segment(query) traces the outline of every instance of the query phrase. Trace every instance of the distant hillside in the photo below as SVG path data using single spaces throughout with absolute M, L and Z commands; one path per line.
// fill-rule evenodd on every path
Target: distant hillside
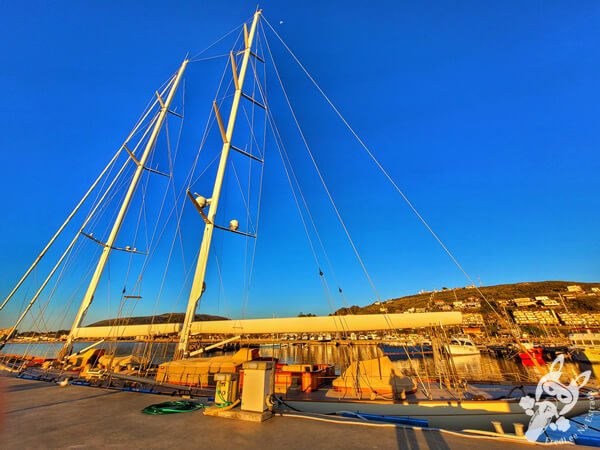
M 102 320 L 89 325 L 89 327 L 104 326 L 127 325 L 140 325 L 153 324 L 176 323 L 183 323 L 185 315 L 184 313 L 166 313 L 161 315 L 149 316 L 144 316 L 123 318 Z M 203 314 L 197 314 L 195 317 L 195 321 L 203 321 L 230 320 L 225 317 Z
M 381 303 L 377 302 L 363 307 L 355 306 L 347 308 L 342 308 L 335 312 L 336 315 L 355 314 L 373 314 L 381 312 L 381 308 L 385 308 L 390 313 L 403 312 L 410 308 L 427 308 L 431 300 L 442 300 L 449 304 L 455 301 L 461 301 L 465 302 L 482 298 L 474 287 L 451 288 L 444 288 L 438 291 L 422 293 L 388 300 Z M 600 283 L 587 283 L 571 281 L 545 281 L 541 282 L 528 282 L 478 287 L 484 296 L 493 304 L 497 301 L 524 297 L 547 296 L 552 299 L 559 299 L 558 294 L 567 294 L 567 286 L 578 285 L 588 293 L 594 286 L 600 288 Z M 578 312 L 600 311 L 600 296 L 577 295 L 577 298 L 566 301 L 569 309 Z M 482 312 L 490 311 L 489 305 L 482 301 L 481 306 Z

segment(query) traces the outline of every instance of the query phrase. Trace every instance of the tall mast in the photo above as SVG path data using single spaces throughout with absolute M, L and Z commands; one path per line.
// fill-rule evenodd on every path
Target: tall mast
M 71 351 L 76 329 L 80 326 L 87 311 L 93 300 L 95 292 L 103 272 L 129 206 L 141 177 L 146 168 L 145 164 L 156 142 L 159 133 L 185 69 L 188 63 L 188 59 L 185 59 L 175 75 L 170 89 L 166 99 L 164 102 L 157 91 L 158 100 L 161 106 L 160 111 L 142 155 L 138 161 L 134 160 L 137 166 L 123 202 L 114 223 L 106 243 L 104 243 L 102 253 L 83 299 L 64 346 L 60 353 L 59 358 L 63 358 L 69 355 Z
M 231 145 L 231 141 L 233 133 L 245 78 L 257 25 L 262 11 L 257 9 L 254 16 L 250 31 L 244 25 L 244 39 L 245 47 L 241 67 L 238 75 L 235 65 L 235 60 L 232 56 L 232 66 L 235 89 L 226 131 L 221 127 L 223 146 L 215 181 L 208 214 L 205 220 L 206 223 L 193 281 L 189 297 L 188 304 L 178 346 L 174 356 L 175 360 L 187 356 L 191 326 L 194 319 L 196 310 L 204 289 L 205 276 L 214 227 L 214 222 L 218 207 L 221 190 Z M 215 103 L 215 109 L 220 126 L 222 127 L 219 114 Z
M 94 182 L 80 201 L 75 207 L 64 222 L 56 232 L 21 278 L 13 289 L 0 305 L 0 311 L 2 310 L 22 285 L 32 272 L 72 219 L 83 205 L 107 172 L 136 133 L 158 100 L 156 100 L 144 115 L 143 115 L 122 145 Z M 164 94 L 168 86 L 163 91 Z

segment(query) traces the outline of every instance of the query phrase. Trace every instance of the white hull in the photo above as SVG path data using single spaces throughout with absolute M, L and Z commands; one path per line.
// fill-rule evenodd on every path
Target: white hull
M 518 400 L 447 401 L 439 400 L 397 403 L 370 401 L 347 401 L 341 400 L 323 401 L 285 400 L 286 404 L 299 411 L 304 412 L 324 414 L 333 414 L 343 411 L 358 413 L 408 417 L 416 419 L 427 420 L 430 427 L 459 431 L 466 429 L 475 429 L 485 431 L 495 431 L 491 421 L 501 422 L 506 432 L 514 432 L 514 424 L 519 423 L 527 427 L 530 418 L 519 405 Z M 579 401 L 570 413 L 569 417 L 587 413 L 590 408 L 590 402 L 587 398 Z
M 474 347 L 448 344 L 446 348 L 449 354 L 453 356 L 461 356 L 478 355 L 480 354 L 480 350 Z

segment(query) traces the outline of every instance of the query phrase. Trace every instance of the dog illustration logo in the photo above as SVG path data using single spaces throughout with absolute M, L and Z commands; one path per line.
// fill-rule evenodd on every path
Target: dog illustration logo
M 579 398 L 579 390 L 588 383 L 592 371 L 585 371 L 567 385 L 560 382 L 564 360 L 564 355 L 560 355 L 553 362 L 548 373 L 541 378 L 537 386 L 534 398 L 528 395 L 521 398 L 519 404 L 531 418 L 528 429 L 525 435 L 528 441 L 536 442 L 541 435 L 548 428 L 565 432 L 570 429 L 570 421 L 564 416 L 575 407 Z

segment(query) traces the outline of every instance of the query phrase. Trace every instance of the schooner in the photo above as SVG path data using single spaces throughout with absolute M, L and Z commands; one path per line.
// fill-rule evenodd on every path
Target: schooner
M 265 161 L 236 144 L 235 131 L 241 103 L 246 102 L 264 111 L 265 121 L 272 125 L 267 98 L 259 84 L 258 91 L 246 91 L 247 80 L 255 71 L 255 63 L 265 64 L 265 55 L 259 55 L 256 44 L 262 12 L 257 9 L 250 23 L 242 26 L 242 47 L 231 51 L 228 56 L 233 93 L 226 122 L 216 99 L 212 105 L 213 115 L 222 143 L 210 198 L 199 195 L 188 189 L 185 195 L 204 224 L 204 229 L 192 279 L 183 323 L 155 323 L 147 325 L 118 324 L 92 327 L 81 326 L 95 296 L 113 250 L 133 254 L 141 253 L 131 246 L 117 247 L 117 240 L 143 175 L 148 172 L 158 172 L 148 164 L 168 115 L 181 115 L 171 107 L 190 61 L 186 58 L 161 91 L 156 92 L 153 104 L 158 108 L 144 132 L 140 124 L 150 115 L 150 109 L 127 138 L 117 153 L 21 279 L 0 305 L 1 311 L 30 275 L 112 166 L 119 154 L 126 154 L 125 166 L 134 168 L 106 240 L 102 240 L 87 232 L 86 228 L 98 207 L 94 207 L 66 249 L 2 341 L 1 348 L 11 339 L 77 241 L 82 236 L 101 246 L 101 252 L 62 348 L 55 363 L 69 366 L 75 342 L 93 339 L 126 338 L 172 334 L 178 335 L 178 342 L 172 360 L 185 370 L 204 363 L 194 358 L 190 346 L 191 337 L 198 334 L 229 335 L 332 332 L 342 333 L 435 327 L 460 324 L 463 318 L 459 312 L 439 312 L 407 314 L 382 314 L 338 316 L 220 320 L 214 321 L 194 321 L 206 286 L 206 274 L 215 229 L 255 239 L 256 232 L 240 231 L 238 220 L 232 220 L 227 227 L 218 224 L 218 213 L 226 171 L 232 151 L 263 165 Z M 450 383 L 422 394 L 410 392 L 415 397 L 383 397 L 371 388 L 369 396 L 351 395 L 353 385 L 364 379 L 359 375 L 344 374 L 334 382 L 335 389 L 324 395 L 315 391 L 317 401 L 309 396 L 285 399 L 282 404 L 297 410 L 330 413 L 345 410 L 384 415 L 428 418 L 431 425 L 462 429 L 467 426 L 488 427 L 492 419 L 506 424 L 523 423 L 529 420 L 515 398 L 495 399 L 482 389 L 472 389 L 456 384 L 457 392 L 452 391 Z M 356 372 L 370 368 L 365 380 L 372 381 L 377 377 L 383 387 L 393 382 L 384 377 L 399 378 L 384 357 L 368 361 L 358 361 L 350 368 Z M 573 414 L 578 413 L 586 406 L 585 402 L 573 409 Z M 143 132 L 143 138 L 133 145 L 133 137 Z M 376 163 L 399 191 L 385 170 Z M 347 375 L 351 382 L 338 381 Z

